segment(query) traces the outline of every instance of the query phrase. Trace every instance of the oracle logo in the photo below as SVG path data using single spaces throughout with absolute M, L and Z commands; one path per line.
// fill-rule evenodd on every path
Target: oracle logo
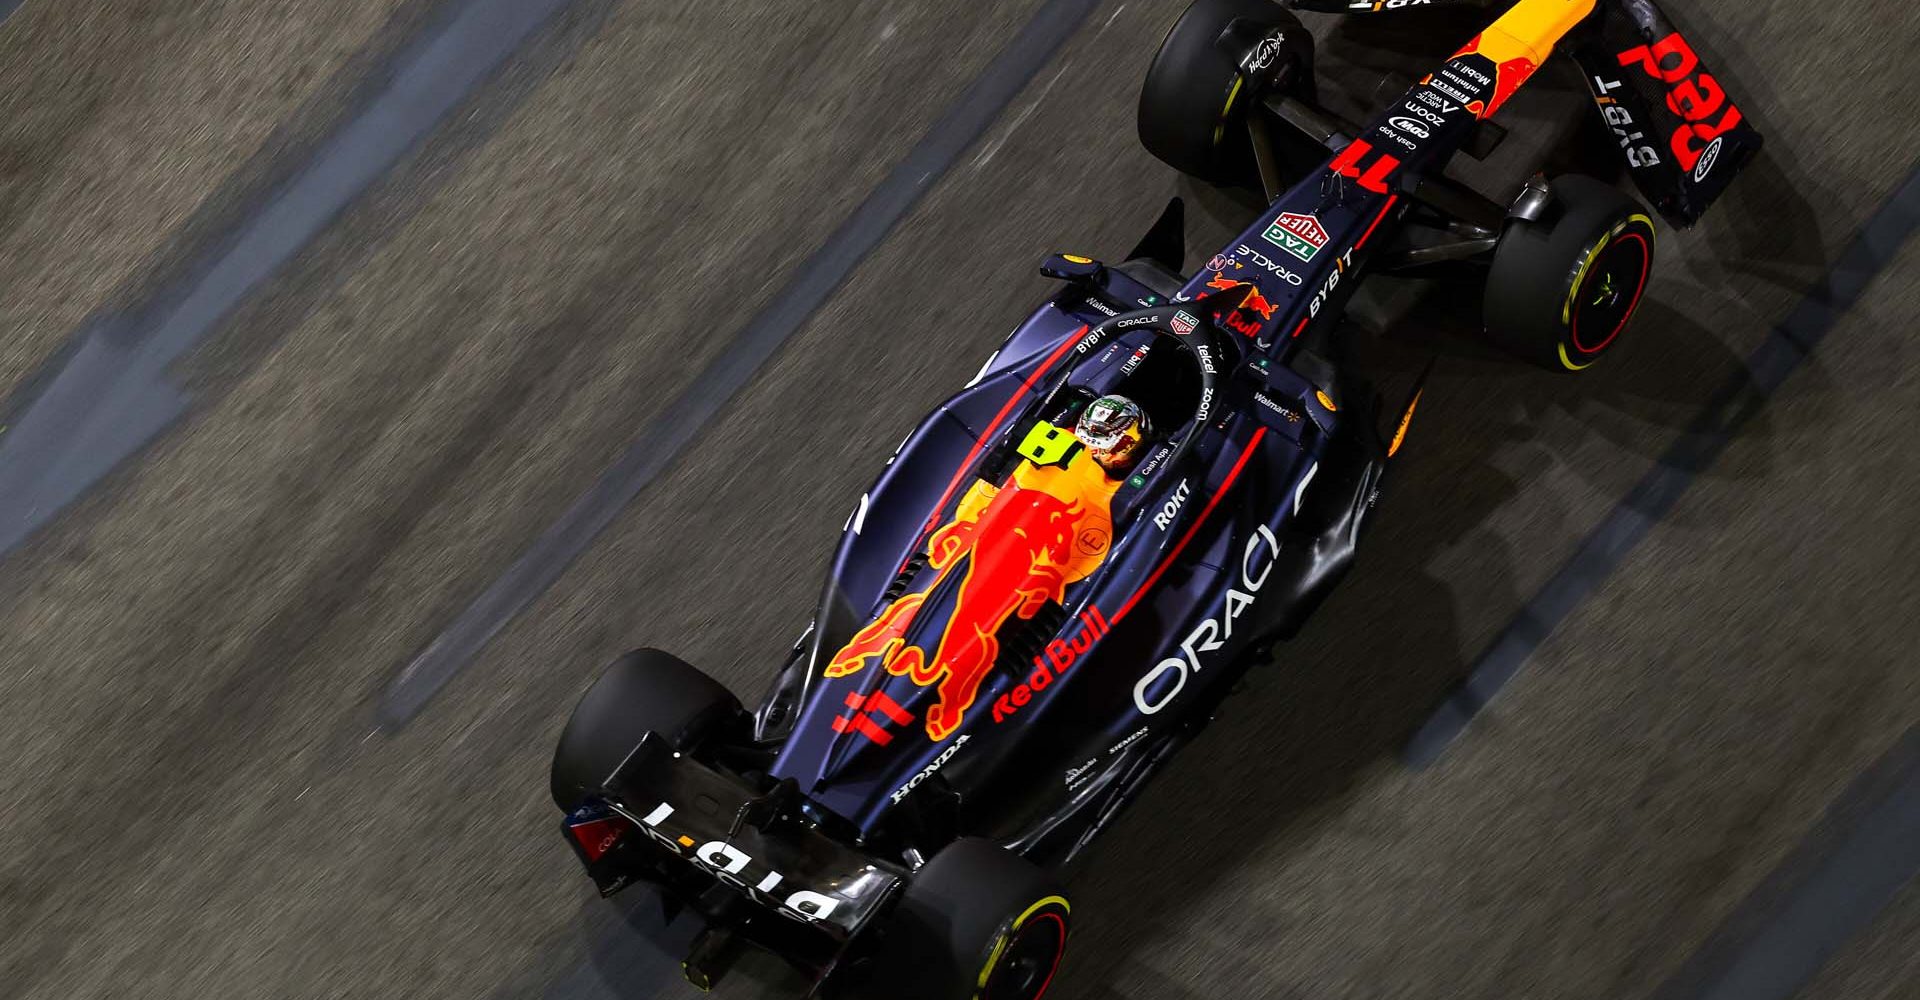
M 1142 714 L 1151 715 L 1162 711 L 1179 695 L 1189 676 L 1204 669 L 1208 659 L 1202 655 L 1219 650 L 1233 633 L 1233 623 L 1249 607 L 1271 573 L 1279 552 L 1278 539 L 1266 525 L 1260 525 L 1243 550 L 1242 572 L 1236 586 L 1228 586 L 1223 608 L 1217 616 L 1207 618 L 1198 623 L 1181 642 L 1178 655 L 1164 658 L 1136 683 L 1134 690 L 1136 707 Z M 1267 554 L 1256 576 L 1256 557 L 1264 547 Z M 1150 692 L 1157 686 L 1163 689 L 1156 695 Z

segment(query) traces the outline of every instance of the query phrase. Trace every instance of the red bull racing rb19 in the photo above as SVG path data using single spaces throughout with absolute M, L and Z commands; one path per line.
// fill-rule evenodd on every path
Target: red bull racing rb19
M 708 988 L 746 944 L 768 948 L 804 971 L 818 994 L 923 1000 L 1035 1000 L 1055 981 L 1074 912 L 1060 879 L 1164 762 L 1209 720 L 1240 676 L 1296 631 L 1348 568 L 1413 416 L 1421 385 L 1390 409 L 1340 357 L 1341 312 L 1364 275 L 1385 272 L 1483 283 L 1486 336 L 1521 359 L 1568 376 L 1617 348 L 1648 284 L 1655 248 L 1654 213 L 1617 187 L 1578 175 L 1532 178 L 1499 202 L 1443 175 L 1454 156 L 1484 156 L 1504 135 L 1490 120 L 1556 48 L 1575 52 L 1608 127 L 1669 110 L 1674 75 L 1709 76 L 1697 52 L 1644 0 L 1520 0 L 1366 125 L 1345 122 L 1313 103 L 1313 41 L 1290 12 L 1270 0 L 1196 0 L 1169 31 L 1142 90 L 1138 128 L 1150 153 L 1201 179 L 1264 187 L 1269 207 L 1190 273 L 1178 200 L 1119 263 L 1056 254 L 1041 266 L 1057 292 L 1004 341 L 971 384 L 941 404 L 901 445 L 849 517 L 814 618 L 752 710 L 706 674 L 659 650 L 636 650 L 610 666 L 580 702 L 555 751 L 551 782 L 566 838 L 605 895 L 642 882 L 704 925 L 683 965 L 693 984 Z M 1759 137 L 1716 83 L 1717 107 L 1679 110 L 1713 126 L 1662 147 L 1622 144 L 1632 175 L 1673 227 L 1691 224 L 1759 146 Z

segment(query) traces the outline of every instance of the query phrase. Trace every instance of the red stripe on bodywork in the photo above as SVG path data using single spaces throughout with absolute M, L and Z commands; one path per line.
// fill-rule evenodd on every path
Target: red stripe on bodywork
M 1061 344 L 1021 385 L 1002 408 L 978 439 L 952 480 L 933 509 L 921 535 L 937 525 L 942 512 L 982 451 L 1020 400 L 1033 386 L 1064 354 L 1069 348 L 1088 332 L 1090 326 L 1082 325 Z M 919 538 L 911 551 L 918 551 Z
M 844 734 L 850 730 L 855 731 L 883 747 L 893 739 L 892 734 L 876 725 L 869 716 L 862 714 L 849 719 L 845 717 L 838 716 L 833 719 L 832 728 L 834 732 Z
M 1161 576 L 1204 524 L 1219 502 L 1228 492 L 1256 450 L 1267 431 L 1266 427 L 1260 427 L 1250 438 L 1241 455 L 1220 486 L 1210 498 L 1206 506 L 1195 521 L 1139 589 L 1111 617 L 1111 622 L 1117 625 L 1147 591 L 1151 590 Z
M 883 691 L 875 691 L 867 696 L 865 704 L 869 711 L 877 711 L 887 716 L 895 723 L 903 725 L 913 721 L 915 717 Z
M 1354 247 L 1356 251 L 1364 247 L 1368 240 L 1398 200 L 1398 194 L 1389 197 L 1385 205 L 1372 223 Z

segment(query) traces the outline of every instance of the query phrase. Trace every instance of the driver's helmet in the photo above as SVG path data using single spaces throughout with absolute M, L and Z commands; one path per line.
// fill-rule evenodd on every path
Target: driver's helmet
M 1107 395 L 1094 400 L 1082 414 L 1075 427 L 1075 435 L 1088 449 L 1091 456 L 1110 472 L 1117 474 L 1124 471 L 1137 457 L 1141 446 L 1151 432 L 1146 414 L 1138 404 L 1123 396 Z

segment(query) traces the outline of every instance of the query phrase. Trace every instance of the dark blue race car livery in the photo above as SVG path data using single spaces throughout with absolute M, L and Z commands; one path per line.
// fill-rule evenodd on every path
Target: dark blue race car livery
M 941 404 L 904 440 L 849 517 L 814 618 L 755 710 L 668 656 L 647 651 L 622 662 L 627 694 L 590 692 L 556 755 L 554 787 L 568 837 L 604 893 L 646 880 L 710 925 L 686 964 L 690 979 L 708 986 L 741 940 L 778 950 L 825 990 L 843 982 L 874 996 L 1037 998 L 1057 968 L 1071 907 L 1051 876 L 1075 861 L 1160 765 L 1207 722 L 1242 674 L 1298 629 L 1349 567 L 1420 397 L 1378 413 L 1372 388 L 1332 358 L 1344 306 L 1366 273 L 1476 260 L 1489 268 L 1489 326 L 1515 326 L 1532 361 L 1566 372 L 1591 366 L 1632 319 L 1654 262 L 1654 219 L 1622 195 L 1536 179 L 1506 205 L 1476 201 L 1443 176 L 1447 161 L 1498 139 L 1491 118 L 1565 40 L 1605 47 L 1594 0 L 1522 0 L 1366 125 L 1341 124 L 1308 102 L 1311 44 L 1292 17 L 1253 0 L 1199 0 L 1170 36 L 1160 62 L 1189 58 L 1215 76 L 1181 78 L 1221 105 L 1220 126 L 1184 148 L 1148 137 L 1163 158 L 1226 155 L 1243 120 L 1253 135 L 1247 168 L 1270 188 L 1270 206 L 1193 273 L 1184 272 L 1177 201 L 1134 254 L 1116 263 L 1058 254 L 1042 266 L 1059 291 L 1013 331 L 969 385 Z M 1709 138 L 1628 139 L 1623 156 L 1669 169 L 1641 182 L 1674 221 L 1692 222 L 1759 141 L 1737 120 Z M 1072 432 L 1083 409 L 1108 394 L 1138 402 L 1153 432 L 1136 462 L 1119 473 L 1101 466 Z M 1697 53 L 1665 36 L 1613 60 L 1613 73 L 1641 72 L 1662 87 L 1692 86 L 1678 114 L 1719 128 L 1730 102 L 1705 112 Z M 1652 118 L 1631 87 L 1610 77 L 1592 84 L 1609 125 Z M 1264 139 L 1283 124 L 1322 143 L 1324 156 L 1292 170 Z M 1648 5 L 1630 0 L 1603 13 L 1640 32 Z M 1669 165 L 1690 155 L 1683 185 Z

